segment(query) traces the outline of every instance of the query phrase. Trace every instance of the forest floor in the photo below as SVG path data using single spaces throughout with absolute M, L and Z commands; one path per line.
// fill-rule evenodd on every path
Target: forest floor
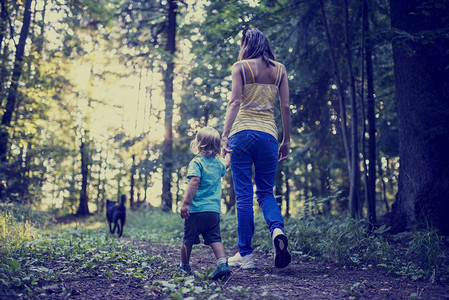
M 254 253 L 257 268 L 250 270 L 232 268 L 231 276 L 224 281 L 212 281 L 209 276 L 215 267 L 215 259 L 211 248 L 202 244 L 193 246 L 191 258 L 192 275 L 179 274 L 177 268 L 180 258 L 178 242 L 182 233 L 182 223 L 179 216 L 155 212 L 129 213 L 129 222 L 125 227 L 125 234 L 121 239 L 108 233 L 103 217 L 89 218 L 80 221 L 75 218 L 61 218 L 56 221 L 56 226 L 46 229 L 44 234 L 34 241 L 23 243 L 0 268 L 0 299 L 231 299 L 424 299 L 449 299 L 449 286 L 433 276 L 422 276 L 412 281 L 413 270 L 405 269 L 400 271 L 363 264 L 338 263 L 335 259 L 305 255 L 297 247 L 292 253 L 292 262 L 288 267 L 281 269 L 274 268 L 273 256 L 267 252 L 271 245 L 266 241 L 267 248 L 262 246 L 261 235 L 258 240 L 259 245 Z M 222 236 L 234 236 L 234 217 L 223 218 Z M 407 249 L 407 240 L 390 240 L 388 244 L 390 248 Z M 235 254 L 235 249 L 229 248 L 237 241 L 228 239 L 225 243 L 228 258 Z M 443 257 L 449 256 L 449 244 L 444 244 Z M 408 266 L 404 250 L 396 252 L 404 255 L 400 259 Z M 18 224 L 16 234 L 23 228 L 23 224 Z M 295 244 L 292 236 L 290 243 Z M 331 243 L 338 243 L 332 239 Z
M 415 281 L 391 275 L 386 275 L 382 272 L 371 269 L 364 270 L 352 269 L 342 265 L 321 260 L 305 260 L 298 255 L 292 255 L 292 263 L 285 269 L 276 269 L 273 264 L 273 256 L 254 253 L 257 267 L 253 270 L 246 270 L 233 268 L 231 276 L 225 282 L 219 282 L 213 287 L 220 291 L 214 297 L 221 299 L 370 299 L 449 299 L 449 287 L 426 281 Z M 70 282 L 65 282 L 66 288 L 71 290 L 70 299 L 182 299 L 182 292 L 174 292 L 167 288 L 169 281 L 174 279 L 174 272 L 161 272 L 157 274 L 157 280 L 167 283 L 158 286 L 153 284 L 136 286 L 125 278 L 115 277 L 109 279 L 94 277 L 79 277 Z M 193 247 L 191 263 L 193 275 L 190 280 L 200 282 L 205 278 L 199 278 L 198 274 L 206 274 L 208 270 L 214 267 L 215 261 L 211 249 L 203 244 Z M 144 250 L 150 255 L 163 257 L 166 263 L 175 270 L 179 260 L 179 249 L 171 246 L 160 244 L 150 244 L 142 241 L 128 240 L 134 245 Z M 205 298 L 200 289 L 192 299 L 201 299 Z M 46 298 L 60 299 L 56 294 L 52 297 L 50 291 Z M 233 250 L 227 249 L 228 256 L 234 255 Z M 205 297 L 212 299 L 210 290 Z

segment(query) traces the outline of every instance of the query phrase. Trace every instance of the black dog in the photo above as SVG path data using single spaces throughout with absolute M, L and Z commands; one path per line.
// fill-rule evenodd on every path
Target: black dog
M 118 237 L 121 237 L 123 232 L 123 228 L 125 224 L 126 218 L 126 208 L 125 206 L 126 196 L 124 195 L 121 196 L 121 201 L 120 205 L 116 205 L 116 201 L 107 200 L 106 210 L 107 219 L 109 224 L 109 228 L 111 233 L 114 234 L 117 227 L 117 231 Z M 114 224 L 113 228 L 112 224 Z

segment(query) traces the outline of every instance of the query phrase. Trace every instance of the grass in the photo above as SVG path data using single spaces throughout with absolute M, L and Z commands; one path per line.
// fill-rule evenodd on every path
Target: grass
M 148 256 L 146 252 L 110 236 L 105 229 L 99 230 L 86 229 L 81 227 L 66 227 L 68 228 L 42 231 L 32 237 L 24 231 L 12 246 L 4 248 L 2 239 L 2 258 L 0 262 L 0 295 L 8 297 L 16 297 L 24 294 L 29 296 L 38 295 L 43 292 L 42 287 L 51 284 L 57 284 L 62 287 L 58 291 L 68 296 L 69 291 L 63 291 L 64 283 L 66 279 L 82 276 L 95 276 L 110 279 L 118 274 L 123 278 L 132 281 L 137 285 L 146 282 L 153 269 L 161 264 L 162 258 Z M 9 218 L 10 224 L 14 222 Z M 14 230 L 15 226 L 9 226 Z
M 175 267 L 162 256 L 152 256 L 129 241 L 138 240 L 178 247 L 183 236 L 183 220 L 176 214 L 165 213 L 156 209 L 148 211 L 129 211 L 123 239 L 117 239 L 108 233 L 104 216 L 97 215 L 89 218 L 87 224 L 51 225 L 51 216 L 24 208 L 0 205 L 0 298 L 9 298 L 29 296 L 38 296 L 45 293 L 44 287 L 50 285 L 55 286 L 54 291 L 65 297 L 69 297 L 71 292 L 64 283 L 75 278 L 94 276 L 108 280 L 114 280 L 119 276 L 131 284 L 149 291 L 157 291 L 176 299 L 199 296 L 212 298 L 220 297 L 222 291 L 218 283 L 209 280 L 208 274 L 200 274 L 196 272 L 195 276 L 183 277 L 176 276 Z M 447 239 L 432 230 L 401 233 L 397 235 L 388 234 L 388 228 L 382 227 L 373 232 L 366 231 L 363 222 L 351 219 L 339 218 L 332 219 L 309 217 L 305 219 L 291 218 L 285 221 L 290 244 L 290 250 L 304 259 L 323 259 L 359 268 L 375 268 L 414 280 L 423 279 L 445 283 L 449 282 L 449 273 L 447 251 Z M 257 214 L 255 218 L 256 229 L 253 241 L 255 251 L 269 253 L 273 250 L 263 215 Z M 223 215 L 221 224 L 223 242 L 226 247 L 234 248 L 237 244 L 235 215 Z M 240 287 L 232 287 L 235 297 L 245 297 L 252 294 L 250 290 Z

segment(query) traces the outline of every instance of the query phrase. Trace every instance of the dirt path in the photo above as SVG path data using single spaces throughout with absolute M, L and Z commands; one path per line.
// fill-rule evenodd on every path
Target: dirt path
M 383 274 L 377 271 L 369 270 L 353 270 L 331 263 L 320 261 L 305 261 L 294 255 L 290 266 L 284 269 L 274 269 L 271 256 L 255 253 L 256 263 L 258 268 L 254 270 L 233 269 L 232 275 L 227 281 L 219 284 L 223 292 L 222 296 L 227 299 L 359 299 L 449 299 L 449 288 L 428 282 L 417 282 L 393 276 Z M 169 293 L 165 293 L 160 289 L 152 287 L 153 282 L 149 282 L 146 286 L 134 286 L 119 277 L 109 280 L 98 278 L 79 278 L 75 281 L 67 282 L 66 286 L 72 290 L 70 299 L 164 299 L 171 298 Z M 179 249 L 164 245 L 153 245 L 139 241 L 133 241 L 133 244 L 145 250 L 152 256 L 161 255 L 173 268 L 173 272 L 162 272 L 154 276 L 153 280 L 163 280 L 168 281 L 174 278 L 176 266 L 179 261 Z M 197 271 L 201 274 L 205 274 L 209 268 L 214 267 L 215 260 L 209 247 L 202 245 L 193 247 L 191 263 L 192 271 Z M 228 256 L 233 255 L 232 251 L 228 249 Z M 245 291 L 236 294 L 239 289 Z

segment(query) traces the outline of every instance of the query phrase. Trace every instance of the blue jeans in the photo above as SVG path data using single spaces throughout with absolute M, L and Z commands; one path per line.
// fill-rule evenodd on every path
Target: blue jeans
M 278 157 L 278 144 L 276 139 L 270 134 L 258 131 L 250 130 L 245 130 L 232 135 L 229 139 L 229 146 L 232 151 L 231 162 L 231 167 L 235 189 L 236 196 L 238 239 L 238 244 L 240 255 L 245 256 L 251 254 L 253 250 L 251 242 L 254 232 L 254 221 L 253 200 L 254 194 L 252 176 L 253 174 L 252 167 L 254 164 L 254 181 L 256 185 L 256 193 L 258 203 L 262 210 L 266 222 L 271 233 L 277 228 L 284 229 L 284 222 L 276 200 L 273 194 Z

